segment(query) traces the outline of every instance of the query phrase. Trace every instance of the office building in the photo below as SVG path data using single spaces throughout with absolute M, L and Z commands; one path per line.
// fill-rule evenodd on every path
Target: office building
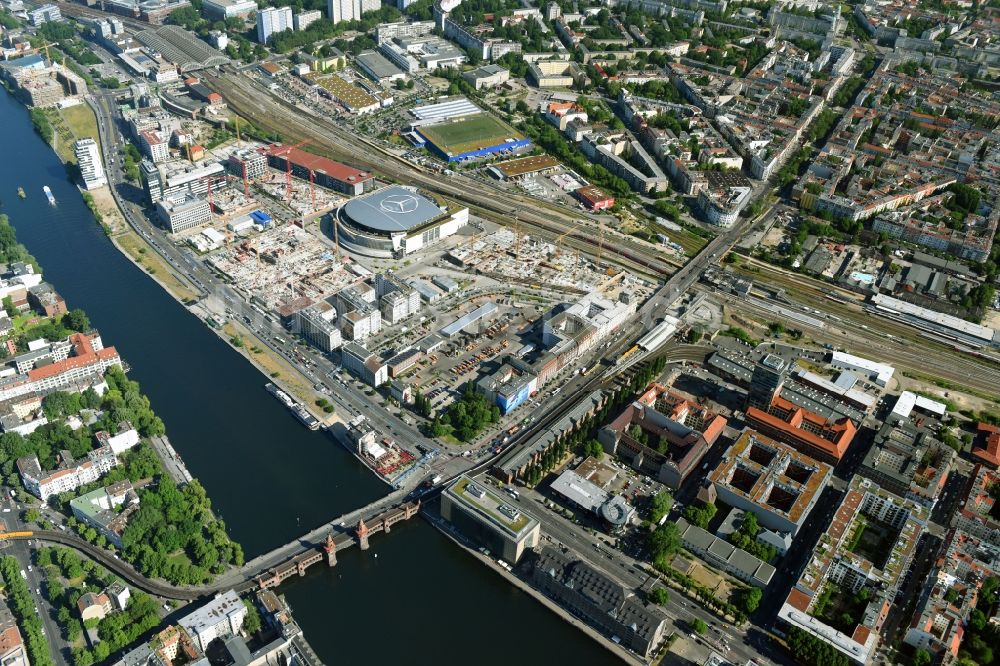
M 722 433 L 727 422 L 725 418 L 700 406 L 679 394 L 670 392 L 660 385 L 654 385 L 629 405 L 611 422 L 598 431 L 598 439 L 605 451 L 626 461 L 637 471 L 655 478 L 674 489 L 678 488 L 697 467 L 701 460 Z
M 813 459 L 793 448 L 747 429 L 725 454 L 721 462 L 708 476 L 708 481 L 714 485 L 717 496 L 724 503 L 755 515 L 760 526 L 777 533 L 786 533 L 794 537 L 815 506 L 832 475 L 832 467 Z
M 266 156 L 271 167 L 285 173 L 288 168 L 287 160 L 291 161 L 291 171 L 293 175 L 304 180 L 312 180 L 317 185 L 345 194 L 356 196 L 373 190 L 375 186 L 374 176 L 369 172 L 362 171 L 338 162 L 304 151 L 299 148 L 283 146 L 277 143 L 267 149 Z
M 179 193 L 157 201 L 156 206 L 158 217 L 167 229 L 173 234 L 199 225 L 211 220 L 212 215 L 210 206 L 207 200 L 184 193 Z
M 538 520 L 521 510 L 512 499 L 504 498 L 487 485 L 463 475 L 449 486 L 441 496 L 441 515 L 461 532 L 488 548 L 494 556 L 514 565 L 525 551 L 538 545 L 540 538 L 540 525 Z
M 768 354 L 755 364 L 748 393 L 748 405 L 767 410 L 774 398 L 779 394 L 787 374 L 788 366 L 784 359 L 774 354 Z
M 497 406 L 500 410 L 501 414 L 505 415 L 527 402 L 538 389 L 538 377 L 520 365 L 516 366 L 505 362 L 494 372 L 481 378 L 476 384 L 477 390 L 484 395 L 487 401 Z
M 381 310 L 375 305 L 376 299 L 376 290 L 368 285 L 360 284 L 340 290 L 328 299 L 337 310 L 342 333 L 354 341 L 363 341 L 369 337 L 380 332 L 382 323 Z
M 789 444 L 812 458 L 835 465 L 844 457 L 857 431 L 857 425 L 849 418 L 829 418 L 798 406 L 777 395 L 766 410 L 751 406 L 746 409 L 746 421 L 754 429 L 768 436 Z
M 243 148 L 233 152 L 229 157 L 226 163 L 227 169 L 234 175 L 241 179 L 244 178 L 249 181 L 254 181 L 264 176 L 267 171 L 267 157 L 260 152 L 251 148 Z
M 279 8 L 271 7 L 260 10 L 257 14 L 257 38 L 259 43 L 266 44 L 268 40 L 273 34 L 293 29 L 293 17 L 291 8 L 287 6 Z
M 466 72 L 462 75 L 465 80 L 477 90 L 488 88 L 495 88 L 507 82 L 510 78 L 510 73 L 507 69 L 495 64 L 487 64 Z
M 419 312 L 421 305 L 420 294 L 408 284 L 394 275 L 380 273 L 375 276 L 375 288 L 379 303 L 382 319 L 391 325 L 395 324 Z
M 776 573 L 775 567 L 766 562 L 695 525 L 691 525 L 683 517 L 678 519 L 677 524 L 684 547 L 689 551 L 710 564 L 726 572 L 747 584 L 763 589 L 768 586 Z
M 151 204 L 178 193 L 187 193 L 195 196 L 207 194 L 210 181 L 224 174 L 224 167 L 218 162 L 208 162 L 201 164 L 192 164 L 180 161 L 174 161 L 163 164 L 154 164 L 146 158 L 140 164 L 140 170 Z
M 582 619 L 618 644 L 645 659 L 652 657 L 667 633 L 666 619 L 660 612 L 642 602 L 635 593 L 591 565 L 547 545 L 531 560 L 528 578 L 532 585 L 570 611 L 572 615 Z
M 620 532 L 630 525 L 635 515 L 635 510 L 624 496 L 611 493 L 605 490 L 595 482 L 573 470 L 566 470 L 550 484 L 552 491 L 574 506 L 592 514 L 602 522 L 610 532 Z
M 62 20 L 61 11 L 57 5 L 53 4 L 45 4 L 27 13 L 28 20 L 32 26 L 37 27 L 46 22 Z
M 342 347 L 341 355 L 343 367 L 369 385 L 376 388 L 388 380 L 388 368 L 379 358 L 377 354 L 366 349 L 359 344 L 352 342 Z
M 106 185 L 107 181 L 104 170 L 98 145 L 92 138 L 86 138 L 75 141 L 75 153 L 85 188 L 91 190 Z
M 341 346 L 342 342 L 342 334 L 335 321 L 337 312 L 333 306 L 324 301 L 298 311 L 294 316 L 294 324 L 293 331 L 299 334 L 308 342 L 325 353 L 329 353 Z

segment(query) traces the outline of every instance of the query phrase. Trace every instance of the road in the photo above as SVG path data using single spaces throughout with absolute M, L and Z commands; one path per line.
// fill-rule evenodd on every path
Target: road
M 122 168 L 121 151 L 125 148 L 120 136 L 126 129 L 110 103 L 113 95 L 105 93 L 91 96 L 91 104 L 98 116 L 98 124 L 111 191 L 130 226 L 161 255 L 178 277 L 190 284 L 205 297 L 212 296 L 225 305 L 218 315 L 228 308 L 252 330 L 262 343 L 297 367 L 312 384 L 322 383 L 331 389 L 328 393 L 342 414 L 353 416 L 363 414 L 385 435 L 415 446 L 420 443 L 428 450 L 435 448 L 435 444 L 414 428 L 388 412 L 385 406 L 373 400 L 353 381 L 340 381 L 337 374 L 339 367 L 328 358 L 311 350 L 305 352 L 315 364 L 314 369 L 297 362 L 303 348 L 290 341 L 287 331 L 250 306 L 242 296 L 220 280 L 201 262 L 174 244 L 163 231 L 148 218 L 142 206 L 142 195 L 137 196 L 136 188 L 128 183 Z
M 36 611 L 40 617 L 45 638 L 49 645 L 54 662 L 58 666 L 72 664 L 70 647 L 65 641 L 56 619 L 56 610 L 41 593 L 45 583 L 43 573 L 32 565 L 31 549 L 27 541 L 11 542 L 1 554 L 16 557 L 26 578 L 26 583 L 35 602 Z
M 540 520 L 544 540 L 555 546 L 564 545 L 586 562 L 632 589 L 641 589 L 651 577 L 646 572 L 648 563 L 637 560 L 611 547 L 604 533 L 590 533 L 578 524 L 544 505 L 545 496 L 536 490 L 522 489 L 517 503 Z M 689 638 L 691 632 L 690 623 L 697 617 L 711 628 L 700 638 L 701 644 L 709 646 L 734 663 L 747 663 L 753 659 L 764 666 L 775 664 L 788 665 L 793 664 L 781 650 L 770 649 L 763 653 L 758 648 L 747 645 L 745 631 L 735 627 L 706 610 L 698 602 L 688 599 L 680 591 L 669 589 L 670 596 L 667 604 L 659 609 L 672 625 L 669 629 Z

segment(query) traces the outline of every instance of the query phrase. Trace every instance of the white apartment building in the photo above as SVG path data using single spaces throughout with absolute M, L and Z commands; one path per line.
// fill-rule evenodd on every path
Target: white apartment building
M 388 367 L 380 361 L 377 355 L 356 343 L 349 343 L 342 348 L 341 354 L 343 367 L 369 385 L 376 388 L 388 380 Z
M 272 35 L 289 29 L 293 29 L 293 16 L 291 8 L 288 6 L 278 8 L 270 7 L 257 12 L 257 38 L 259 43 L 266 44 L 268 40 Z
M 106 185 L 107 181 L 102 162 L 98 145 L 92 138 L 78 139 L 75 144 L 75 153 L 85 188 L 91 190 Z
M 341 346 L 342 342 L 341 332 L 336 323 L 336 310 L 326 302 L 321 302 L 315 305 L 300 310 L 295 316 L 295 331 L 311 344 L 326 353 L 331 352 Z
M 57 21 L 61 20 L 61 11 L 58 6 L 51 4 L 45 4 L 32 11 L 28 12 L 28 18 L 31 25 L 37 27 L 48 21 Z
M 381 5 L 380 0 L 328 0 L 328 14 L 331 20 L 335 23 L 360 19 L 364 13 L 380 9 Z
M 25 488 L 44 502 L 50 497 L 61 493 L 74 491 L 81 486 L 94 482 L 119 464 L 117 458 L 110 447 L 101 447 L 88 453 L 86 460 L 76 461 L 66 452 L 62 452 L 63 460 L 55 470 L 46 472 L 41 469 L 37 455 L 17 459 L 17 466 Z
M 232 589 L 217 595 L 212 601 L 182 618 L 178 622 L 194 640 L 202 651 L 206 650 L 208 645 L 217 638 L 225 638 L 237 634 L 242 627 L 247 613 L 247 609 L 243 602 Z
M 95 434 L 95 440 L 99 446 L 106 446 L 110 447 L 113 453 L 117 455 L 139 444 L 140 438 L 139 434 L 135 428 L 133 428 L 129 422 L 125 421 L 118 425 L 119 432 L 113 435 L 105 431 L 100 431 Z
M 310 24 L 322 18 L 322 12 L 319 10 L 313 10 L 311 11 L 307 11 L 294 15 L 293 19 L 294 29 L 297 31 L 305 30 Z

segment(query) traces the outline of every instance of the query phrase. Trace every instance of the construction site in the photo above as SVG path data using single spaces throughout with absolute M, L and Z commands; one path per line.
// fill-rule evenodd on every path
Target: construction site
M 286 225 L 272 228 L 218 250 L 208 258 L 208 263 L 231 280 L 233 286 L 247 298 L 264 303 L 269 310 L 276 311 L 282 306 L 303 297 L 317 302 L 358 280 L 358 276 L 347 270 L 337 259 L 336 253 L 315 236 L 295 225 Z
M 609 285 L 624 277 L 624 271 L 618 268 L 604 267 L 574 250 L 561 247 L 562 238 L 548 241 L 521 234 L 515 229 L 501 228 L 491 233 L 475 238 L 465 245 L 451 250 L 446 258 L 461 267 L 502 281 L 519 283 L 526 286 L 543 285 L 548 288 L 575 291 L 582 294 L 606 291 Z

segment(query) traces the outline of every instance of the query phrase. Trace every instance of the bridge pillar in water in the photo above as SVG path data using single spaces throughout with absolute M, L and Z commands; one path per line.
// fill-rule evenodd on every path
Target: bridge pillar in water
M 369 533 L 369 529 L 364 522 L 363 519 L 359 519 L 358 525 L 356 529 L 356 535 L 358 539 L 360 548 L 362 550 L 367 550 L 369 547 L 368 537 Z
M 389 519 L 383 519 L 382 524 L 382 528 L 385 533 L 389 533 L 391 531 L 390 528 L 391 526 L 388 520 Z
M 406 505 L 405 510 L 405 519 L 409 519 L 415 515 L 416 515 L 419 510 L 420 506 L 420 501 L 419 499 L 414 503 L 410 503 Z
M 297 572 L 300 577 L 305 575 L 308 565 L 303 561 L 298 561 L 296 567 L 297 565 Z
M 332 534 L 328 534 L 324 545 L 324 549 L 326 561 L 329 567 L 333 567 L 337 564 L 336 549 L 336 545 L 333 540 Z

